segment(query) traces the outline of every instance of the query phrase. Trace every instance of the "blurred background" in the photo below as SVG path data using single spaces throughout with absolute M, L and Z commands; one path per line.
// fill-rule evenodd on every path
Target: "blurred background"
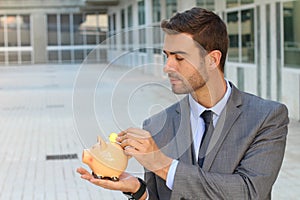
M 146 27 L 158 27 L 162 19 L 169 18 L 175 13 L 196 6 L 200 6 L 216 12 L 227 23 L 230 41 L 228 60 L 226 67 L 226 76 L 231 80 L 241 89 L 269 99 L 285 102 L 290 110 L 290 117 L 300 120 L 300 78 L 299 74 L 300 62 L 300 28 L 299 24 L 300 14 L 300 2 L 296 0 L 228 0 L 224 1 L 216 0 L 110 0 L 0 0 L 0 65 L 5 66 L 30 64 L 81 63 L 97 45 L 102 44 L 94 58 L 95 62 L 105 62 L 110 61 L 124 52 L 134 49 L 140 49 L 133 57 L 119 60 L 119 64 L 130 66 L 146 63 L 163 59 L 160 48 L 148 50 L 140 46 L 156 45 L 160 46 L 162 42 L 162 34 L 158 28 L 151 32 L 146 32 Z M 115 34 L 109 42 L 104 41 Z
M 84 147 L 81 140 L 83 133 L 79 133 L 74 122 L 73 98 L 74 86 L 80 70 L 85 66 L 90 65 L 98 76 L 109 66 L 110 70 L 105 72 L 105 88 L 116 88 L 114 82 L 136 67 L 155 63 L 156 67 L 145 67 L 134 72 L 135 81 L 159 79 L 165 82 L 166 78 L 162 71 L 164 60 L 162 53 L 163 34 L 160 29 L 160 21 L 171 17 L 176 13 L 197 6 L 209 9 L 218 14 L 227 23 L 230 42 L 227 62 L 225 68 L 225 76 L 242 90 L 269 99 L 282 102 L 288 106 L 291 122 L 286 154 L 280 175 L 274 187 L 273 195 L 274 199 L 297 199 L 299 186 L 300 170 L 299 158 L 300 102 L 300 0 L 51 0 L 0 0 L 0 179 L 0 199 L 126 199 L 121 193 L 109 191 L 92 186 L 79 178 L 75 171 L 77 166 L 81 166 L 81 152 Z M 170 93 L 153 91 L 151 99 L 164 105 L 172 103 L 177 98 L 170 98 Z M 117 88 L 121 91 L 134 80 L 122 79 Z M 142 175 L 142 168 L 132 161 L 131 165 L 138 176 Z M 100 106 L 98 112 L 107 116 L 111 110 L 106 111 Z M 106 90 L 101 90 L 99 100 L 106 95 Z M 141 108 L 145 105 L 141 102 L 134 105 Z M 89 117 L 85 116 L 84 122 L 88 123 Z M 118 99 L 115 104 L 124 105 Z M 116 99 L 123 98 L 119 95 Z

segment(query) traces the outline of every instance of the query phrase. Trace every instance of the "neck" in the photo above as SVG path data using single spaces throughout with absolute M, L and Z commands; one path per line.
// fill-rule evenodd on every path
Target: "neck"
M 227 85 L 225 80 L 223 76 L 221 77 L 223 78 L 212 78 L 206 82 L 206 84 L 202 87 L 197 90 L 191 94 L 192 96 L 198 103 L 207 108 L 210 108 L 217 104 L 223 97 L 225 94 L 227 89 Z

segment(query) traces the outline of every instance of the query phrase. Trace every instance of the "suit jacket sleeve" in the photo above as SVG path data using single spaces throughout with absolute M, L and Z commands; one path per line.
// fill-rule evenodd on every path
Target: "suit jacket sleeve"
M 288 117 L 287 110 L 285 106 L 281 104 L 276 104 L 276 108 L 273 107 L 264 117 L 263 115 L 261 122 L 252 135 L 254 135 L 248 142 L 248 147 L 240 154 L 242 155 L 232 173 L 220 173 L 217 169 L 214 173 L 213 170 L 205 171 L 197 166 L 179 162 L 176 172 L 175 177 L 172 194 L 172 199 L 266 199 L 270 198 L 270 191 L 275 181 L 282 163 L 285 148 L 287 131 Z M 221 158 L 226 160 L 226 157 Z M 243 120 L 247 119 L 246 116 Z

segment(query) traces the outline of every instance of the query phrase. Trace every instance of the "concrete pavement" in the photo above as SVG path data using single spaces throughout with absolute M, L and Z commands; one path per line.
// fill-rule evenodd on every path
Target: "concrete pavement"
M 0 200 L 38 199 L 42 200 L 67 199 L 126 199 L 121 193 L 98 188 L 81 179 L 75 171 L 78 166 L 86 166 L 81 163 L 81 151 L 90 141 L 84 139 L 95 136 L 85 133 L 78 133 L 77 128 L 74 124 L 72 98 L 77 73 L 80 68 L 80 65 L 35 65 L 31 66 L 0 67 L 0 196 Z M 299 157 L 300 153 L 300 123 L 294 120 L 290 122 L 286 153 L 282 169 L 273 189 L 273 199 L 299 199 L 300 162 Z M 122 108 L 124 101 L 120 98 L 126 91 L 124 87 L 135 83 L 133 79 L 122 78 L 122 73 L 130 71 L 125 68 L 116 67 L 111 71 L 106 71 L 109 76 L 102 76 L 101 82 L 105 83 L 105 87 L 114 88 L 112 106 L 115 113 Z M 100 129 L 108 133 L 117 128 L 123 128 L 127 122 L 122 120 L 122 111 L 116 116 L 111 114 L 110 110 L 100 105 L 94 108 L 100 113 L 97 119 L 103 122 Z M 177 99 L 160 87 L 159 92 L 152 91 L 153 96 L 146 96 L 150 103 L 155 100 L 159 99 L 159 104 L 146 109 L 149 114 Z M 145 101 L 132 100 L 127 106 L 133 110 L 130 116 L 130 122 L 134 125 L 139 124 L 141 119 L 146 116 L 133 109 L 144 109 Z M 78 159 L 61 159 L 47 160 L 46 156 L 58 156 L 77 153 Z M 129 170 L 140 176 L 143 169 L 135 162 L 131 160 Z M 149 75 L 137 72 L 129 73 L 137 73 L 136 79 L 149 80 L 154 79 Z M 101 92 L 106 90 L 101 90 L 100 94 L 96 94 L 95 98 L 102 102 L 109 101 L 110 96 L 106 99 Z M 145 97 L 144 88 L 140 90 L 135 88 L 135 95 Z M 118 83 L 113 82 L 115 75 Z M 82 118 L 83 122 L 85 118 L 83 114 Z M 114 127 L 116 121 L 118 126 Z

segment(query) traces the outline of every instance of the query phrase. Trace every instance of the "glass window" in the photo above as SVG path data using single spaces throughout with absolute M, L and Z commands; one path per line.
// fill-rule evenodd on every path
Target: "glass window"
M 22 63 L 30 63 L 31 61 L 31 52 L 24 52 L 26 51 L 22 52 L 21 57 Z
M 61 50 L 62 60 L 63 62 L 67 62 L 71 61 L 71 51 L 67 50 L 63 50 L 62 52 Z
M 215 6 L 214 4 L 214 0 L 197 0 L 197 6 L 210 10 L 214 10 L 215 9 L 214 6 Z
M 47 18 L 47 24 L 48 28 L 47 26 L 48 32 L 48 45 L 58 45 L 57 38 L 57 15 L 48 15 Z
M 228 60 L 238 62 L 239 60 L 239 53 L 238 55 L 239 50 L 239 46 L 238 27 L 238 12 L 227 13 L 227 23 L 228 29 L 229 43 L 228 56 Z
M 14 15 L 8 15 L 6 19 L 7 27 L 8 44 L 8 46 L 18 46 L 17 33 L 17 17 Z
M 8 52 L 8 55 L 9 63 L 18 63 L 18 52 Z
M 82 61 L 84 58 L 84 51 L 82 50 L 75 50 L 74 53 L 75 57 L 75 61 Z
M 241 4 L 249 4 L 254 3 L 254 0 L 241 0 Z
M 5 46 L 4 35 L 4 29 L 5 17 L 0 15 L 0 46 L 3 46 L 1 47 Z M 1 54 L 0 57 L 2 56 Z M 1 63 L 1 58 L 0 61 Z
M 61 45 L 70 45 L 70 23 L 69 14 L 62 14 L 60 17 L 61 34 Z
M 300 20 L 300 1 L 293 1 L 291 2 L 287 2 L 283 4 L 283 8 L 284 22 L 283 26 L 284 30 L 284 62 L 285 66 L 289 67 L 300 68 L 300 30 L 299 26 Z
M 154 49 L 154 53 L 159 54 L 163 53 L 162 52 L 161 46 L 162 40 L 162 32 L 160 26 L 154 26 L 153 29 L 153 37 Z
M 83 16 L 82 14 L 73 14 L 73 33 L 74 41 L 74 45 L 83 45 L 83 31 L 81 27 L 81 25 L 84 21 Z
M 238 0 L 226 0 L 226 4 L 227 8 L 236 7 L 239 5 Z
M 229 61 L 238 62 L 254 63 L 255 59 L 254 39 L 254 9 L 248 9 L 241 11 L 237 11 L 227 14 L 227 26 L 228 28 L 229 42 L 228 59 Z
M 21 35 L 20 33 L 21 37 L 21 46 L 29 46 L 31 45 L 30 32 L 30 16 L 28 15 L 21 15 L 20 17 L 20 21 Z
M 128 27 L 132 27 L 133 25 L 133 19 L 132 10 L 132 6 L 131 4 L 128 8 L 127 12 L 128 18 Z
M 138 3 L 138 24 L 141 25 L 145 24 L 145 4 L 144 0 L 139 0 Z
M 161 9 L 160 0 L 152 0 L 152 4 L 153 8 L 152 12 L 153 14 L 153 22 L 159 22 L 161 19 L 161 14 L 160 7 Z
M 241 5 L 254 3 L 254 0 L 227 0 L 226 2 L 227 8 L 236 7 Z
M 48 51 L 48 60 L 52 62 L 57 62 L 58 60 L 58 51 Z
M 166 16 L 167 18 L 171 18 L 177 11 L 177 0 L 166 0 Z
M 1 51 L 0 52 L 0 63 L 5 63 L 5 52 Z
M 146 31 L 143 27 L 143 29 L 139 29 L 139 42 L 140 46 L 139 51 L 142 52 L 146 52 L 145 46 L 146 44 Z
M 242 62 L 245 62 L 254 63 L 254 14 L 253 9 L 249 9 L 251 10 L 245 10 L 241 12 L 242 28 Z
M 85 18 L 86 19 L 82 26 L 84 26 L 85 31 L 86 43 L 89 44 L 97 44 L 96 37 L 98 33 L 98 15 L 94 14 L 87 14 Z
M 125 11 L 123 8 L 121 11 L 121 28 L 124 29 L 125 27 Z

